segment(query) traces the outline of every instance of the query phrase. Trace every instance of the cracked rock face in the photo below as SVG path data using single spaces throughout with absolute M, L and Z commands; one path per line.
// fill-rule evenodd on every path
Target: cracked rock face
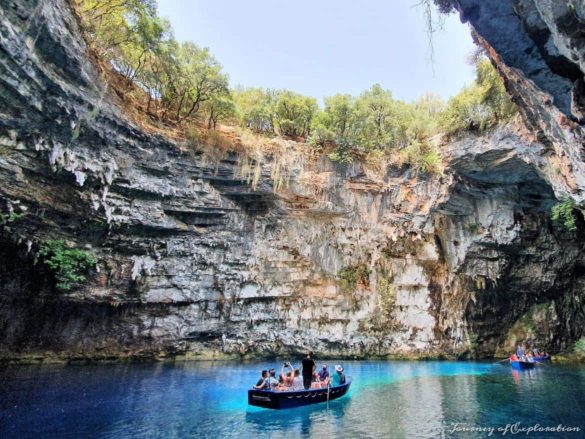
M 583 332 L 582 298 L 584 269 L 582 218 L 577 232 L 567 232 L 550 221 L 549 210 L 559 196 L 582 184 L 578 153 L 568 154 L 567 139 L 578 138 L 578 127 L 555 122 L 563 109 L 544 105 L 546 93 L 515 69 L 499 66 L 514 75 L 507 78 L 528 104 L 524 119 L 482 135 L 472 133 L 442 142 L 447 171 L 441 176 L 415 176 L 410 169 L 392 169 L 383 177 L 358 164 L 338 166 L 323 158 L 307 158 L 302 166 L 295 166 L 288 187 L 274 192 L 269 163 L 265 163 L 259 185 L 254 188 L 238 176 L 238 157 L 229 156 L 215 164 L 158 135 L 146 133 L 126 118 L 89 62 L 75 21 L 64 0 L 50 2 L 11 0 L 0 7 L 0 206 L 3 215 L 18 214 L 16 221 L 5 221 L 0 238 L 0 358 L 10 359 L 52 356 L 102 358 L 130 356 L 206 358 L 215 356 L 284 355 L 311 349 L 325 356 L 381 356 L 492 355 L 524 339 L 551 350 L 567 349 Z M 33 261 L 36 247 L 47 239 L 59 239 L 94 253 L 100 262 L 86 285 L 67 293 L 56 291 L 50 271 Z M 536 328 L 530 326 L 534 321 L 547 323 Z
M 483 46 L 505 80 L 506 87 L 521 110 L 524 122 L 541 143 L 549 149 L 544 155 L 554 156 L 554 160 L 549 159 L 550 171 L 546 173 L 558 197 L 573 197 L 580 204 L 584 204 L 585 172 L 582 147 L 585 136 L 583 132 L 585 92 L 584 82 L 585 50 L 585 6 L 582 1 L 528 0 L 505 0 L 494 2 L 486 2 L 479 0 L 457 0 L 456 6 L 463 20 L 469 22 L 479 44 Z

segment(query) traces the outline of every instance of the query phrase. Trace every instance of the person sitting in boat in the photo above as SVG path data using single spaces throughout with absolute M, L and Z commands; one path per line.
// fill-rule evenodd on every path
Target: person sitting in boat
M 312 380 L 311 387 L 313 389 L 317 389 L 327 387 L 327 386 L 329 382 L 329 374 L 327 370 L 327 366 L 323 364 L 323 368 L 318 372 L 314 372 Z
M 334 372 L 331 378 L 331 385 L 332 387 L 336 387 L 340 385 L 345 384 L 346 380 L 346 378 L 343 372 L 344 372 L 344 368 L 340 365 L 336 365 L 335 368 L 335 374 Z
M 325 385 L 321 380 L 320 381 L 319 374 L 316 372 L 314 372 L 312 379 L 311 386 L 310 388 L 313 389 L 319 389 L 326 386 Z
M 530 363 L 534 363 L 535 361 L 533 356 L 531 352 L 528 352 L 526 355 L 525 361 L 529 362 Z
M 281 391 L 285 391 L 302 390 L 303 388 L 303 381 L 300 375 L 300 369 L 294 369 L 291 365 L 292 370 L 286 373 L 286 375 L 280 374 L 283 379 L 279 384 L 277 390 Z
M 268 371 L 266 370 L 262 370 L 261 375 L 261 377 L 256 384 L 256 385 L 253 386 L 254 389 L 258 389 L 259 390 L 264 388 L 265 383 L 266 379 L 268 376 Z
M 329 374 L 326 363 L 325 365 L 324 363 L 322 366 L 322 368 L 318 373 L 319 382 L 324 383 L 322 382 L 327 382 L 329 378 Z
M 265 390 L 272 390 L 276 389 L 279 383 L 278 380 L 275 375 L 275 369 L 270 369 L 269 372 L 269 377 L 265 380 L 264 387 Z
M 294 377 L 292 383 L 292 388 L 295 390 L 299 390 L 303 389 L 304 385 L 303 384 L 303 379 L 301 376 L 300 370 L 295 368 L 294 373 Z
M 516 352 L 517 357 L 521 360 L 522 360 L 525 355 L 525 351 L 523 347 L 522 346 L 518 346 Z
M 540 357 L 541 355 L 541 354 L 538 348 L 533 348 L 532 351 L 534 357 Z
M 289 362 L 285 362 L 282 367 L 280 375 L 279 380 L 283 386 L 290 387 L 293 385 L 294 376 L 294 372 L 295 370 L 291 363 Z M 287 370 L 286 372 L 284 371 Z

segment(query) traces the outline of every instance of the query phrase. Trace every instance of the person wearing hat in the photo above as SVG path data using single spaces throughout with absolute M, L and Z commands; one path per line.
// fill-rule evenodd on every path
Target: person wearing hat
M 331 378 L 331 383 L 332 387 L 335 387 L 346 383 L 346 378 L 343 372 L 344 372 L 344 368 L 340 365 L 336 365 L 335 368 L 335 374 L 334 372 Z

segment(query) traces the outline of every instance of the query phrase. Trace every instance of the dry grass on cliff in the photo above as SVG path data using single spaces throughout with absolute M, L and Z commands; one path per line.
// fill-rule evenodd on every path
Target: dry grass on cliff
M 277 136 L 269 137 L 257 134 L 245 129 L 233 126 L 219 125 L 217 130 L 209 130 L 199 125 L 192 124 L 185 131 L 185 143 L 186 147 L 200 154 L 203 163 L 208 163 L 218 168 L 222 161 L 235 158 L 238 162 L 234 168 L 234 177 L 246 181 L 253 189 L 257 188 L 262 176 L 269 176 L 274 192 L 280 192 L 289 187 L 293 176 L 300 180 L 306 180 L 304 176 L 310 166 L 315 160 L 315 151 L 310 148 L 306 144 Z

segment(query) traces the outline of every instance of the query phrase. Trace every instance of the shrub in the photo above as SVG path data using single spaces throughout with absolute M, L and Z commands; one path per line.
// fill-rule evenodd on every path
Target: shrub
M 363 264 L 358 265 L 346 267 L 341 269 L 338 273 L 338 278 L 339 278 L 342 289 L 349 291 L 355 290 L 358 285 L 362 285 L 367 286 L 369 283 L 369 277 L 371 273 L 371 269 Z
M 577 229 L 574 212 L 576 204 L 574 200 L 569 198 L 558 203 L 552 207 L 551 212 L 551 216 L 552 220 L 562 225 L 566 231 L 573 231 Z
M 9 212 L 11 213 L 5 214 L 0 214 L 0 225 L 6 225 L 15 223 L 22 219 L 22 218 L 27 215 L 24 213 L 20 213 L 20 214 L 13 211 Z
M 86 251 L 79 249 L 67 248 L 63 240 L 51 240 L 42 244 L 37 254 L 37 258 L 53 272 L 55 276 L 57 289 L 65 292 L 70 290 L 77 284 L 85 282 L 87 272 L 95 267 L 97 262 L 93 255 Z
M 413 140 L 409 145 L 401 151 L 401 162 L 409 165 L 413 168 L 415 172 L 434 173 L 441 173 L 441 158 L 435 149 L 427 143 L 423 143 L 416 140 Z
M 188 126 L 185 131 L 185 135 L 188 151 L 192 153 L 201 153 L 201 165 L 211 164 L 215 166 L 215 172 L 217 172 L 219 164 L 228 157 L 231 152 L 235 150 L 235 145 L 231 138 L 222 132 L 217 130 L 212 130 L 198 129 L 193 126 Z
M 394 285 L 388 275 L 385 271 L 381 271 L 378 276 L 377 281 L 377 291 L 379 295 L 379 306 L 384 316 L 388 317 L 391 313 L 393 308 L 396 301 L 396 289 Z
M 354 158 L 352 153 L 352 149 L 349 144 L 344 141 L 340 141 L 332 152 L 328 154 L 329 159 L 335 162 L 338 162 L 344 164 L 348 164 L 353 162 Z
M 470 333 L 469 336 L 470 350 L 472 354 L 475 354 L 478 348 L 478 335 L 474 333 Z
M 585 337 L 581 337 L 575 344 L 574 346 L 574 350 L 577 354 L 581 356 L 585 356 Z

